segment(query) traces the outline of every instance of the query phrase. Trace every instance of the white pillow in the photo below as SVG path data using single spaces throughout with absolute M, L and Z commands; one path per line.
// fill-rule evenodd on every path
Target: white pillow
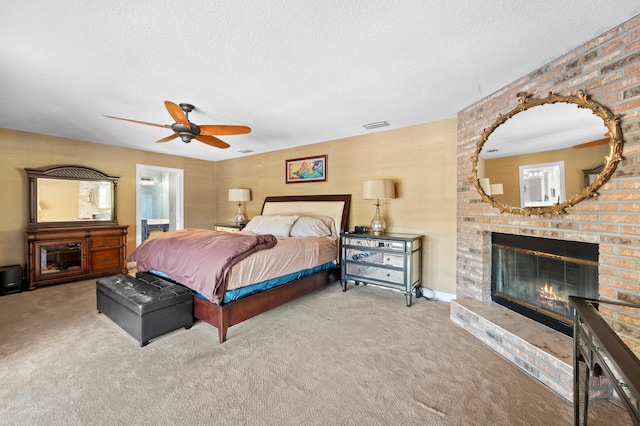
M 243 230 L 257 234 L 270 234 L 279 237 L 288 237 L 294 222 L 300 217 L 296 215 L 290 216 L 279 216 L 281 215 L 269 216 L 264 215 L 262 216 L 257 216 L 252 219 Z
M 293 225 L 290 231 L 290 237 L 323 237 L 332 235 L 330 229 L 321 218 L 305 216 L 300 216 Z
M 253 232 L 253 229 L 256 228 L 262 217 L 261 215 L 257 215 L 252 218 L 245 226 L 242 230 L 244 231 Z

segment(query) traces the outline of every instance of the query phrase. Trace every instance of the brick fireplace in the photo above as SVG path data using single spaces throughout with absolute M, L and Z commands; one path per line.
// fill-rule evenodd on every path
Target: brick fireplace
M 640 303 L 640 16 L 636 16 L 559 58 L 545 65 L 458 113 L 457 248 L 457 267 L 456 300 L 451 303 L 451 320 L 471 333 L 505 357 L 567 399 L 572 400 L 571 338 L 547 327 L 536 323 L 491 302 L 491 233 L 541 237 L 554 240 L 584 242 L 598 245 L 597 290 L 599 297 Z M 483 201 L 473 185 L 471 159 L 483 130 L 491 126 L 500 113 L 505 114 L 516 105 L 518 92 L 527 92 L 536 97 L 544 97 L 550 92 L 566 95 L 574 95 L 581 88 L 594 100 L 606 106 L 615 114 L 620 114 L 623 134 L 623 158 L 612 177 L 599 191 L 599 195 L 568 208 L 565 215 L 520 216 L 501 212 Z M 621 320 L 636 328 L 640 328 L 640 318 L 629 318 L 621 316 Z M 610 392 L 605 386 L 595 395 L 610 396 Z M 603 385 L 593 380 L 591 387 Z M 640 332 L 637 343 L 640 348 Z
M 573 336 L 573 313 L 568 296 L 598 298 L 598 245 L 584 242 L 550 239 L 530 236 L 492 233 L 491 278 L 491 300 L 496 303 L 561 332 L 569 336 Z

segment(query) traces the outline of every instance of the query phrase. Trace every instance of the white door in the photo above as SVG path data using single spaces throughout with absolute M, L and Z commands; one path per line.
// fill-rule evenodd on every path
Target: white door
M 184 178 L 182 169 L 178 169 L 136 164 L 136 247 L 142 242 L 143 238 L 141 231 L 143 218 L 150 225 L 159 229 L 170 230 L 178 230 L 183 229 L 184 225 L 183 203 L 184 199 L 183 192 L 183 184 Z

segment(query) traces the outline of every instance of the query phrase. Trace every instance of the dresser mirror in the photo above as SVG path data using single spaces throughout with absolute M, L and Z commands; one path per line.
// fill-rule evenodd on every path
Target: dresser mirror
M 117 224 L 116 207 L 116 191 L 118 177 L 110 176 L 98 170 L 81 166 L 64 165 L 41 168 L 25 168 L 29 181 L 30 215 L 29 222 L 30 227 L 39 226 L 62 226 L 86 224 L 98 225 L 103 224 Z
M 500 114 L 492 126 L 484 130 L 472 159 L 472 180 L 483 200 L 504 212 L 524 215 L 559 214 L 566 213 L 565 209 L 597 194 L 598 189 L 609 179 L 622 159 L 622 133 L 620 127 L 620 116 L 612 114 L 609 109 L 590 99 L 582 89 L 576 96 L 564 96 L 550 93 L 545 98 L 534 98 L 528 93 L 518 93 L 518 105 L 506 114 Z M 560 182 L 556 176 L 544 172 L 550 164 L 563 169 Z M 585 178 L 587 172 L 596 170 L 597 174 Z

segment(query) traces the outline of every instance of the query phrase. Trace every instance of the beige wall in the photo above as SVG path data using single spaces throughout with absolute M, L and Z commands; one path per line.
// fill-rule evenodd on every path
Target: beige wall
M 426 124 L 332 141 L 242 158 L 217 162 L 217 191 L 216 216 L 219 221 L 232 221 L 237 209 L 236 204 L 228 202 L 228 188 L 249 188 L 252 192 L 252 201 L 245 206 L 245 216 L 250 218 L 260 213 L 265 196 L 303 194 L 353 194 L 348 227 L 353 230 L 354 225 L 369 225 L 375 211 L 372 200 L 362 200 L 363 184 L 365 180 L 381 178 L 395 180 L 398 199 L 384 201 L 381 209 L 389 231 L 424 234 L 423 273 L 423 284 L 431 289 L 446 293 L 455 294 L 456 211 L 456 119 L 450 119 Z M 285 184 L 285 159 L 327 154 L 327 182 Z
M 123 225 L 129 225 L 128 246 L 127 250 L 129 254 L 135 247 L 136 190 L 135 186 L 136 164 L 141 164 L 183 169 L 185 185 L 185 227 L 211 227 L 214 221 L 215 179 L 216 164 L 212 162 L 164 155 L 35 134 L 0 129 L 0 150 L 2 157 L 0 176 L 2 200 L 0 204 L 0 265 L 21 264 L 24 268 L 26 261 L 26 244 L 24 231 L 28 221 L 28 186 L 25 168 L 34 168 L 66 164 L 76 164 L 95 168 L 107 174 L 119 176 L 117 203 L 118 222 Z
M 362 200 L 363 181 L 370 179 L 384 178 L 396 181 L 397 199 L 385 201 L 382 210 L 389 231 L 424 234 L 423 284 L 436 291 L 455 294 L 456 216 L 456 118 L 437 122 L 311 145 L 214 163 L 53 137 L 0 129 L 0 146 L 2 150 L 4 167 L 0 168 L 3 202 L 0 206 L 0 265 L 25 264 L 26 255 L 24 231 L 27 225 L 28 207 L 25 167 L 41 167 L 60 164 L 76 164 L 92 167 L 111 175 L 121 176 L 118 185 L 118 222 L 129 226 L 128 254 L 135 248 L 135 165 L 140 164 L 183 169 L 185 178 L 185 227 L 211 228 L 215 222 L 231 221 L 236 211 L 236 205 L 227 201 L 229 188 L 251 188 L 253 200 L 246 205 L 245 215 L 249 218 L 259 213 L 265 196 L 271 195 L 352 193 L 352 203 L 348 226 L 368 225 L 374 214 L 373 200 Z M 328 154 L 326 182 L 285 184 L 285 159 Z

